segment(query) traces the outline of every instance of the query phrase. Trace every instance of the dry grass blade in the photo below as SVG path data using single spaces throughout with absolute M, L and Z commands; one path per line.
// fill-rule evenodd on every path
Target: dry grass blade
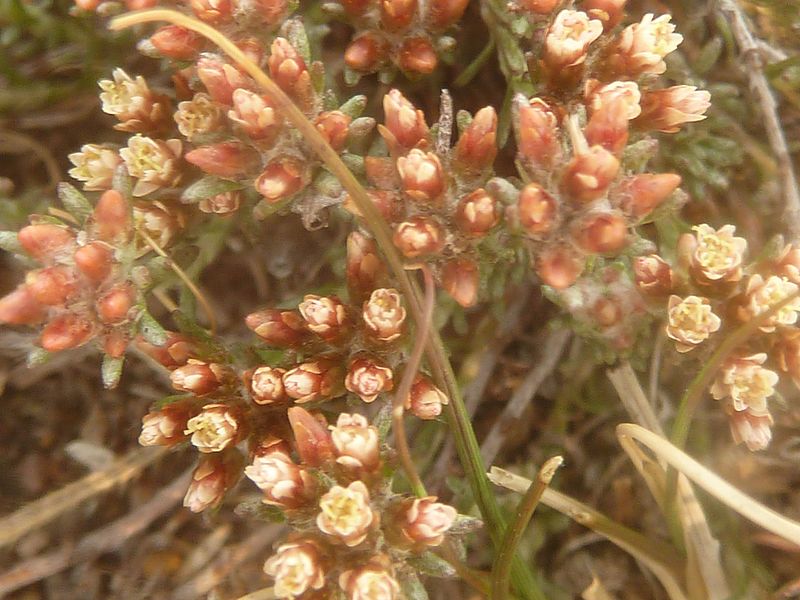
M 645 566 L 658 578 L 671 600 L 689 600 L 682 583 L 681 573 L 684 566 L 677 558 L 679 554 L 671 547 L 642 535 L 612 520 L 603 514 L 576 500 L 549 488 L 542 493 L 541 503 L 567 516 L 582 525 L 593 530 L 627 552 Z M 497 485 L 522 494 L 526 493 L 531 484 L 531 480 L 513 474 L 497 467 L 492 467 L 488 475 L 489 479 Z
M 144 469 L 164 456 L 166 452 L 166 448 L 140 448 L 132 451 L 112 464 L 109 468 L 91 474 L 23 507 L 0 521 L 0 548 L 14 543 L 23 536 L 37 528 L 47 524 L 61 515 L 77 508 L 93 496 L 100 494 L 135 477 Z

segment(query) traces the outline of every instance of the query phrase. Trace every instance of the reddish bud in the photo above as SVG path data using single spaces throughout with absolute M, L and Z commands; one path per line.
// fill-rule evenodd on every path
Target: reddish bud
M 618 252 L 627 244 L 627 223 L 623 216 L 617 213 L 597 213 L 587 217 L 576 224 L 573 230 L 573 236 L 577 244 L 589 254 L 606 254 Z
M 169 25 L 159 28 L 150 38 L 150 42 L 156 49 L 163 56 L 177 60 L 191 60 L 196 56 L 202 47 L 202 38 L 194 32 L 185 28 L 175 25 Z
M 239 209 L 242 199 L 242 193 L 236 190 L 232 191 L 226 192 L 202 199 L 198 204 L 198 209 L 203 212 L 210 214 L 227 215 L 234 212 Z
M 29 291 L 38 304 L 53 306 L 63 304 L 76 289 L 74 272 L 66 266 L 56 266 L 39 270 L 31 271 L 26 275 L 26 284 Z
M 294 435 L 298 453 L 303 464 L 313 467 L 319 467 L 333 461 L 335 453 L 335 449 L 332 442 L 324 419 L 317 419 L 302 407 L 290 407 L 287 412 Z
M 18 233 L 18 240 L 23 249 L 31 256 L 40 262 L 49 262 L 62 253 L 70 249 L 74 241 L 74 233 L 65 227 L 48 223 L 41 223 L 24 227 Z
M 183 505 L 195 513 L 217 506 L 221 503 L 227 490 L 233 487 L 240 478 L 244 464 L 243 456 L 238 451 L 231 450 L 220 453 L 201 455 L 199 463 L 192 476 L 192 480 L 183 501 Z
M 543 283 L 557 289 L 564 289 L 572 285 L 582 273 L 584 268 L 584 259 L 572 247 L 565 245 L 553 245 L 543 250 L 536 261 L 536 271 Z
M 384 26 L 387 30 L 394 31 L 405 28 L 409 26 L 413 18 L 417 8 L 417 0 L 381 0 L 381 20 Z
M 566 168 L 562 181 L 562 188 L 579 203 L 588 203 L 603 196 L 619 171 L 620 165 L 619 161 L 612 153 L 600 146 L 593 146 L 585 153 L 574 156 Z
M 384 41 L 377 35 L 367 32 L 353 39 L 347 47 L 344 54 L 344 59 L 347 66 L 355 71 L 364 72 L 372 72 L 378 69 L 387 55 L 388 49 Z
M 103 352 L 108 356 L 114 358 L 119 358 L 123 356 L 129 344 L 129 337 L 128 332 L 123 329 L 113 329 L 104 336 L 102 344 Z
M 342 335 L 349 327 L 349 320 L 345 305 L 336 297 L 323 297 L 315 295 L 306 295 L 298 307 L 301 314 L 305 320 L 307 329 L 328 341 L 334 340 Z
M 430 41 L 427 38 L 419 37 L 405 40 L 399 50 L 399 58 L 398 65 L 403 72 L 415 74 L 428 75 L 434 71 L 438 63 L 436 51 Z
M 189 0 L 189 4 L 195 14 L 200 20 L 213 24 L 217 24 L 231 19 L 232 9 L 230 0 Z
M 158 410 L 152 411 L 142 418 L 142 430 L 138 440 L 141 446 L 173 446 L 187 438 L 186 430 L 188 420 L 199 413 L 199 408 L 193 399 L 189 400 L 180 400 L 171 403 Z
M 632 264 L 633 268 L 635 283 L 640 292 L 650 296 L 665 296 L 671 293 L 673 289 L 673 273 L 671 267 L 659 255 L 651 254 L 653 255 L 635 257 Z
M 558 137 L 558 120 L 551 108 L 542 100 L 538 98 L 533 98 L 529 101 L 522 100 L 518 101 L 517 135 L 520 153 L 523 159 L 536 168 L 547 168 L 552 166 L 561 153 Z
M 705 120 L 705 113 L 710 105 L 710 92 L 703 90 L 699 90 L 694 86 L 680 85 L 664 89 L 649 91 L 643 95 L 641 102 L 642 111 L 636 122 L 637 127 L 647 130 L 655 130 L 666 133 L 676 133 L 683 124 Z
M 307 67 L 303 59 L 297 51 L 288 40 L 279 37 L 274 40 L 271 47 L 271 54 L 268 61 L 271 78 L 288 94 L 300 102 L 303 107 L 309 107 L 313 100 L 313 92 Z
M 328 111 L 320 114 L 315 121 L 315 127 L 335 150 L 340 151 L 345 145 L 347 138 L 350 124 L 352 119 L 340 111 Z
M 370 4 L 370 0 L 340 0 L 340 3 L 349 16 L 360 16 L 366 11 Z
M 113 256 L 113 251 L 102 242 L 92 242 L 77 249 L 74 255 L 75 266 L 88 278 L 93 282 L 97 283 L 105 279 L 111 271 Z
M 611 198 L 628 214 L 636 218 L 642 218 L 649 214 L 675 191 L 681 183 L 680 175 L 670 173 L 658 174 L 646 173 L 632 176 L 622 180 L 619 185 L 612 191 Z
M 385 114 L 385 126 L 379 126 L 379 131 L 391 148 L 399 147 L 409 149 L 419 145 L 421 141 L 428 139 L 429 131 L 423 111 L 419 110 L 396 89 L 392 89 L 383 99 L 383 106 Z
M 255 181 L 255 189 L 271 203 L 278 202 L 287 198 L 300 191 L 306 184 L 308 176 L 308 171 L 300 161 L 289 157 L 283 157 L 271 161 Z
M 485 235 L 500 221 L 500 211 L 498 203 L 485 189 L 479 188 L 461 199 L 456 209 L 455 222 L 462 231 L 468 235 L 477 237 Z
M 35 299 L 26 285 L 20 285 L 13 291 L 0 299 L 0 323 L 12 325 L 28 325 L 35 324 L 43 320 L 45 314 L 44 309 Z
M 45 351 L 54 352 L 75 348 L 89 341 L 94 336 L 94 325 L 87 319 L 78 315 L 68 313 L 51 320 L 44 328 L 41 333 L 40 344 Z
M 396 225 L 393 239 L 394 243 L 406 258 L 414 258 L 438 253 L 444 248 L 444 232 L 439 224 L 430 217 L 418 216 Z
M 455 149 L 455 156 L 456 160 L 467 167 L 477 169 L 483 169 L 491 166 L 494 161 L 497 151 L 496 145 L 497 117 L 495 110 L 491 107 L 485 107 L 478 111 L 472 121 L 461 135 Z
M 479 272 L 477 264 L 473 260 L 467 259 L 455 259 L 445 264 L 442 269 L 441 276 L 442 287 L 457 303 L 463 307 L 468 307 L 472 306 L 477 302 L 480 280 Z
M 383 363 L 375 358 L 362 356 L 354 359 L 349 363 L 345 384 L 346 389 L 360 397 L 363 402 L 372 403 L 380 393 L 391 391 L 393 387 L 393 374 L 391 369 Z
M 207 363 L 193 359 L 189 359 L 186 365 L 177 368 L 173 370 L 170 376 L 171 383 L 176 390 L 186 392 L 190 392 L 199 396 L 211 393 L 217 389 L 221 384 L 225 373 L 224 368 L 217 364 L 213 363 Z
M 374 240 L 355 230 L 347 238 L 346 274 L 348 287 L 353 298 L 361 299 L 365 295 L 378 286 L 380 280 L 385 274 L 386 270 L 383 262 L 378 255 L 377 246 Z
M 106 324 L 116 324 L 121 322 L 127 320 L 129 312 L 135 300 L 135 291 L 131 285 L 126 283 L 111 289 L 97 300 L 96 305 L 96 310 L 101 321 Z
M 627 0 L 584 0 L 581 7 L 589 16 L 602 22 L 604 26 L 604 31 L 609 31 L 618 25 L 622 20 L 624 16 L 624 8 Z
M 141 339 L 137 340 L 137 347 L 163 366 L 169 369 L 173 369 L 177 367 L 186 365 L 190 357 L 194 355 L 196 351 L 192 343 L 179 333 L 168 332 L 167 340 L 163 346 L 155 346 Z
M 546 234 L 553 230 L 558 222 L 558 204 L 554 197 L 547 192 L 539 184 L 530 183 L 521 190 L 518 200 L 516 213 L 520 226 L 529 233 L 535 236 Z
M 185 160 L 209 174 L 225 178 L 235 178 L 244 176 L 248 171 L 257 166 L 258 162 L 258 155 L 251 149 L 238 142 L 223 142 L 197 148 L 185 154 Z
M 560 3 L 560 0 L 519 0 L 519 5 L 523 10 L 542 15 L 551 13 Z
M 446 29 L 460 20 L 468 4 L 469 0 L 429 0 L 427 8 L 426 24 L 434 30 L 442 30 Z
M 407 156 L 397 158 L 397 168 L 405 193 L 420 202 L 430 202 L 435 200 L 444 192 L 446 184 L 442 165 L 437 155 L 430 152 L 426 153 L 416 148 L 410 151 Z
M 255 4 L 258 12 L 266 24 L 271 25 L 277 25 L 285 15 L 287 10 L 288 4 L 286 0 L 256 0 Z
M 405 408 L 411 410 L 414 415 L 421 419 L 426 420 L 434 419 L 441 414 L 443 406 L 449 403 L 447 396 L 432 383 L 427 377 L 421 376 L 417 376 L 411 387 L 408 397 L 405 402 Z
M 92 214 L 92 233 L 98 238 L 107 242 L 117 242 L 127 239 L 132 233 L 131 229 L 132 225 L 130 207 L 127 200 L 117 190 L 107 190 L 100 198 Z
M 248 385 L 252 399 L 256 404 L 265 405 L 282 402 L 287 399 L 283 385 L 282 378 L 285 373 L 284 369 L 263 366 L 257 368 L 247 375 Z
M 303 318 L 298 311 L 284 311 L 277 309 L 265 309 L 250 314 L 245 318 L 246 325 L 270 345 L 280 347 L 290 347 L 298 345 L 307 339 L 308 335 Z
M 281 120 L 268 99 L 249 90 L 237 89 L 232 96 L 233 108 L 227 113 L 230 119 L 241 126 L 242 130 L 253 140 L 269 140 L 277 133 Z
M 222 104 L 230 106 L 232 102 L 232 97 L 235 90 L 240 88 L 249 89 L 253 88 L 251 81 L 235 67 L 211 56 L 203 56 L 198 60 L 196 69 L 197 75 L 208 91 L 213 100 Z
M 287 395 L 297 403 L 303 403 L 331 398 L 341 394 L 343 390 L 342 383 L 343 375 L 342 368 L 338 365 L 338 361 L 320 359 L 300 364 L 296 367 L 287 371 L 283 377 L 284 388 Z
M 595 110 L 588 122 L 585 133 L 587 142 L 592 146 L 599 145 L 615 155 L 620 155 L 628 141 L 628 124 L 629 104 L 624 97 L 615 97 L 601 104 L 599 109 Z

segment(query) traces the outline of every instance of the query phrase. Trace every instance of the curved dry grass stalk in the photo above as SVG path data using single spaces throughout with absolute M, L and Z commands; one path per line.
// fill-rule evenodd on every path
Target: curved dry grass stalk
M 617 435 L 620 443 L 640 471 L 652 471 L 653 460 L 649 460 L 637 443 L 644 445 L 661 460 L 663 460 L 718 500 L 744 517 L 776 535 L 795 544 L 800 545 L 800 523 L 788 518 L 765 506 L 727 482 L 665 439 L 642 427 L 634 424 L 619 424 L 617 428 Z M 665 482 L 666 473 L 661 470 L 660 479 Z

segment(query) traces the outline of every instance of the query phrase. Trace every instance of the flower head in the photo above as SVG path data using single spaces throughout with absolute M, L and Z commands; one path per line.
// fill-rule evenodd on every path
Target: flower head
M 544 60 L 551 69 L 556 69 L 570 67 L 583 63 L 586 58 L 589 45 L 597 39 L 603 32 L 603 26 L 601 21 L 592 19 L 584 12 L 572 10 L 562 10 L 556 17 L 545 38 Z
M 444 538 L 444 534 L 451 528 L 457 516 L 457 511 L 451 506 L 436 502 L 437 498 L 434 496 L 421 498 L 416 498 L 411 501 L 402 513 L 403 521 L 401 528 L 403 533 L 408 540 L 415 544 L 420 544 L 426 546 L 437 546 L 441 544 Z
M 264 494 L 263 503 L 291 509 L 296 508 L 304 504 L 312 494 L 315 487 L 314 479 L 310 474 L 292 461 L 283 445 L 278 444 L 265 453 L 257 455 L 253 460 L 252 464 L 246 467 L 244 471 L 246 476 L 255 483 Z
M 666 329 L 667 335 L 676 342 L 676 349 L 680 352 L 688 352 L 704 341 L 721 327 L 721 319 L 713 312 L 708 299 L 696 296 L 689 296 L 683 299 L 674 295 L 669 298 L 668 313 L 668 323 Z
M 241 430 L 240 422 L 235 412 L 223 404 L 215 403 L 204 406 L 201 413 L 188 420 L 184 434 L 191 435 L 191 443 L 202 453 L 218 452 L 230 446 L 234 445 L 240 436 Z
M 222 125 L 223 112 L 219 105 L 212 100 L 210 96 L 204 93 L 196 93 L 192 99 L 180 102 L 174 115 L 174 119 L 181 134 L 190 140 L 199 135 L 207 134 L 215 131 Z
M 395 340 L 401 335 L 403 324 L 406 318 L 406 310 L 402 304 L 402 297 L 398 291 L 390 288 L 386 289 L 381 288 L 373 291 L 369 299 L 364 303 L 363 312 L 363 319 L 369 331 L 376 339 L 386 342 Z
M 129 174 L 139 179 L 133 190 L 133 196 L 143 196 L 163 187 L 171 187 L 178 184 L 182 176 L 179 163 L 182 147 L 180 140 L 174 139 L 164 141 L 154 139 L 137 134 L 129 139 L 127 147 L 120 150 L 120 154 L 126 165 Z
M 762 366 L 768 356 L 764 353 L 758 353 L 749 356 L 739 357 L 728 361 L 719 372 L 711 388 L 712 395 L 716 400 L 728 400 L 733 411 L 740 412 L 747 410 L 754 415 L 768 415 L 767 399 L 774 394 L 774 387 L 779 379 L 778 374 Z
M 319 504 L 320 510 L 316 522 L 320 530 L 329 535 L 337 537 L 349 547 L 356 546 L 365 540 L 372 525 L 375 521 L 375 517 L 370 505 L 370 494 L 362 481 L 353 481 L 348 487 L 334 486 L 321 498 Z
M 116 168 L 122 161 L 117 150 L 95 144 L 86 144 L 81 147 L 80 152 L 68 154 L 68 158 L 75 167 L 69 170 L 70 176 L 79 181 L 84 182 L 84 189 L 90 191 L 106 190 L 111 188 L 114 172 Z
M 699 284 L 711 284 L 717 282 L 734 282 L 741 280 L 742 270 L 742 262 L 747 246 L 746 238 L 735 237 L 735 225 L 725 225 L 716 231 L 706 223 L 693 227 L 695 235 L 685 234 L 681 238 L 679 244 L 679 252 L 689 263 L 690 271 Z
M 321 566 L 322 554 L 318 544 L 310 540 L 301 540 L 296 542 L 281 544 L 273 556 L 267 560 L 264 566 L 264 572 L 275 579 L 274 593 L 277 598 L 295 598 L 301 596 L 310 590 L 319 590 L 325 585 L 325 574 Z
M 388 568 L 388 565 L 384 566 L 380 560 L 374 559 L 372 563 L 363 567 L 346 571 L 340 575 L 339 584 L 344 591 L 348 600 L 395 600 L 400 597 L 400 586 Z
M 618 63 L 618 71 L 630 77 L 647 73 L 660 74 L 667 70 L 663 58 L 674 51 L 683 40 L 683 36 L 675 33 L 675 26 L 671 21 L 671 16 L 667 14 L 654 18 L 653 14 L 648 13 L 644 15 L 641 21 L 627 27 L 620 35 L 616 44 L 612 49 L 612 61 Z
M 341 413 L 335 426 L 330 426 L 331 438 L 336 450 L 337 457 L 336 462 L 352 470 L 373 471 L 380 465 L 379 441 L 378 430 L 374 426 L 370 426 L 366 418 L 361 415 Z

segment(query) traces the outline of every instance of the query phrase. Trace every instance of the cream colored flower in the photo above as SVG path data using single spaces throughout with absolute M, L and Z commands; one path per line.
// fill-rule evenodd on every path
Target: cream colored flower
M 605 105 L 619 98 L 624 100 L 627 111 L 626 110 L 628 120 L 636 119 L 641 113 L 641 93 L 636 82 L 632 81 L 615 81 L 602 86 L 592 92 L 590 106 L 593 111 L 598 111 Z
M 434 496 L 422 498 L 415 498 L 404 513 L 405 522 L 402 526 L 402 531 L 410 541 L 428 546 L 437 546 L 441 544 L 444 538 L 444 534 L 451 528 L 457 516 L 457 510 L 451 506 L 436 502 L 437 498 Z
M 102 105 L 102 110 L 117 117 L 121 123 L 116 128 L 125 131 L 148 131 L 158 127 L 162 124 L 165 116 L 165 107 L 150 90 L 144 78 L 140 76 L 133 78 L 120 68 L 116 68 L 112 73 L 113 80 L 102 80 L 97 83 L 101 89 L 100 98 Z
M 249 90 L 240 88 L 235 90 L 232 96 L 233 109 L 228 111 L 228 118 L 235 123 L 239 124 L 248 136 L 254 139 L 261 139 L 269 137 L 276 132 L 280 123 L 279 117 L 273 107 L 261 96 Z
M 305 296 L 303 301 L 297 307 L 305 320 L 310 331 L 324 338 L 334 337 L 340 333 L 347 320 L 346 308 L 338 298 L 321 296 L 309 294 Z
M 746 239 L 734 236 L 736 227 L 732 225 L 725 225 L 716 231 L 706 223 L 693 227 L 695 235 L 686 234 L 680 238 L 679 250 L 688 256 L 690 269 L 699 283 L 734 282 L 741 279 L 743 258 L 747 247 Z
M 320 564 L 321 560 L 319 547 L 313 542 L 309 540 L 293 543 L 289 543 L 279 546 L 275 555 L 268 559 L 264 565 L 264 572 L 275 579 L 274 593 L 277 598 L 293 598 L 298 597 L 310 590 L 319 590 L 325 585 L 325 574 Z
M 603 26 L 601 21 L 590 18 L 585 12 L 570 10 L 562 10 L 556 17 L 545 38 L 544 60 L 551 68 L 568 67 L 580 64 L 585 61 L 589 45 L 597 39 L 603 32 Z
M 314 480 L 306 471 L 293 462 L 289 455 L 279 449 L 254 458 L 253 463 L 245 468 L 245 475 L 255 483 L 264 493 L 263 503 L 290 508 L 295 508 L 304 502 L 314 487 Z
M 737 412 L 733 411 L 728 415 L 730 428 L 733 439 L 736 444 L 745 443 L 748 449 L 754 452 L 766 449 L 770 444 L 772 437 L 772 432 L 771 427 L 773 423 L 773 419 L 769 413 L 762 415 L 755 415 L 747 411 Z
M 331 438 L 337 453 L 337 462 L 351 469 L 373 470 L 380 465 L 379 437 L 377 428 L 369 425 L 367 419 L 361 415 L 341 413 L 335 426 L 330 426 Z
M 748 356 L 737 358 L 730 361 L 720 370 L 711 388 L 712 396 L 718 400 L 730 399 L 732 409 L 737 412 L 748 410 L 752 415 L 761 416 L 768 414 L 767 399 L 774 394 L 774 387 L 779 379 L 778 374 L 762 366 L 768 356 L 764 352 Z
M 371 508 L 369 492 L 362 481 L 354 481 L 348 487 L 334 486 L 319 500 L 320 512 L 317 517 L 316 523 L 320 530 L 329 535 L 336 536 L 349 547 L 356 546 L 365 540 L 375 517 Z
M 240 427 L 237 418 L 228 407 L 223 404 L 216 403 L 204 406 L 202 412 L 188 421 L 185 434 L 191 435 L 191 443 L 202 453 L 218 452 L 235 443 Z
M 798 293 L 798 286 L 784 277 L 770 276 L 766 280 L 758 273 L 749 278 L 745 292 L 746 300 L 745 305 L 739 308 L 738 315 L 742 320 L 747 321 L 767 312 L 780 303 Z M 758 328 L 762 331 L 768 333 L 774 331 L 777 325 L 792 325 L 796 323 L 800 309 L 800 297 L 796 297 L 770 317 Z
M 347 390 L 359 396 L 364 402 L 369 403 L 373 402 L 381 392 L 393 390 L 393 375 L 392 370 L 374 359 L 361 357 L 355 359 L 350 363 L 345 380 L 345 386 Z
M 683 124 L 700 121 L 706 118 L 705 114 L 711 104 L 711 97 L 710 92 L 703 90 L 698 90 L 696 86 L 681 85 L 659 90 L 648 91 L 641 100 L 642 114 L 639 123 L 642 127 L 668 133 L 676 133 Z
M 120 154 L 126 165 L 129 174 L 139 179 L 133 190 L 134 196 L 143 196 L 163 187 L 171 187 L 178 184 L 182 175 L 179 163 L 183 146 L 180 140 L 174 139 L 165 141 L 157 140 L 137 134 L 128 140 L 128 146 L 120 150 Z
M 167 412 L 160 411 L 149 413 L 142 418 L 142 430 L 138 439 L 139 445 L 146 446 L 165 445 L 175 438 L 180 437 L 183 432 L 183 424 Z
M 191 100 L 183 101 L 178 104 L 178 109 L 174 115 L 174 119 L 181 134 L 190 140 L 199 135 L 211 133 L 219 129 L 222 122 L 223 112 L 219 105 L 213 101 L 209 95 L 204 93 L 196 93 Z
M 84 144 L 79 152 L 69 154 L 68 157 L 74 166 L 68 173 L 73 178 L 84 183 L 84 189 L 88 191 L 97 191 L 111 189 L 115 169 L 122 161 L 117 150 L 96 144 Z
M 400 597 L 400 587 L 398 583 L 389 571 L 376 564 L 347 571 L 340 575 L 339 582 L 340 587 L 345 591 L 348 600 L 394 600 Z
M 379 341 L 393 341 L 401 335 L 403 324 L 406 318 L 406 311 L 402 304 L 402 297 L 396 289 L 378 289 L 373 291 L 368 301 L 363 306 L 363 318 L 367 326 Z
M 721 325 L 721 320 L 712 310 L 708 299 L 696 296 L 689 296 L 683 299 L 673 294 L 669 299 L 668 310 L 668 323 L 666 327 L 667 336 L 676 342 L 676 349 L 681 353 L 689 351 L 707 339 L 711 333 L 718 331 Z
M 663 58 L 677 49 L 684 37 L 674 32 L 676 27 L 671 21 L 671 16 L 667 14 L 654 18 L 653 14 L 648 13 L 642 18 L 641 22 L 630 25 L 621 33 L 616 49 L 631 70 L 633 74 L 641 74 L 645 73 L 660 74 L 667 70 Z

